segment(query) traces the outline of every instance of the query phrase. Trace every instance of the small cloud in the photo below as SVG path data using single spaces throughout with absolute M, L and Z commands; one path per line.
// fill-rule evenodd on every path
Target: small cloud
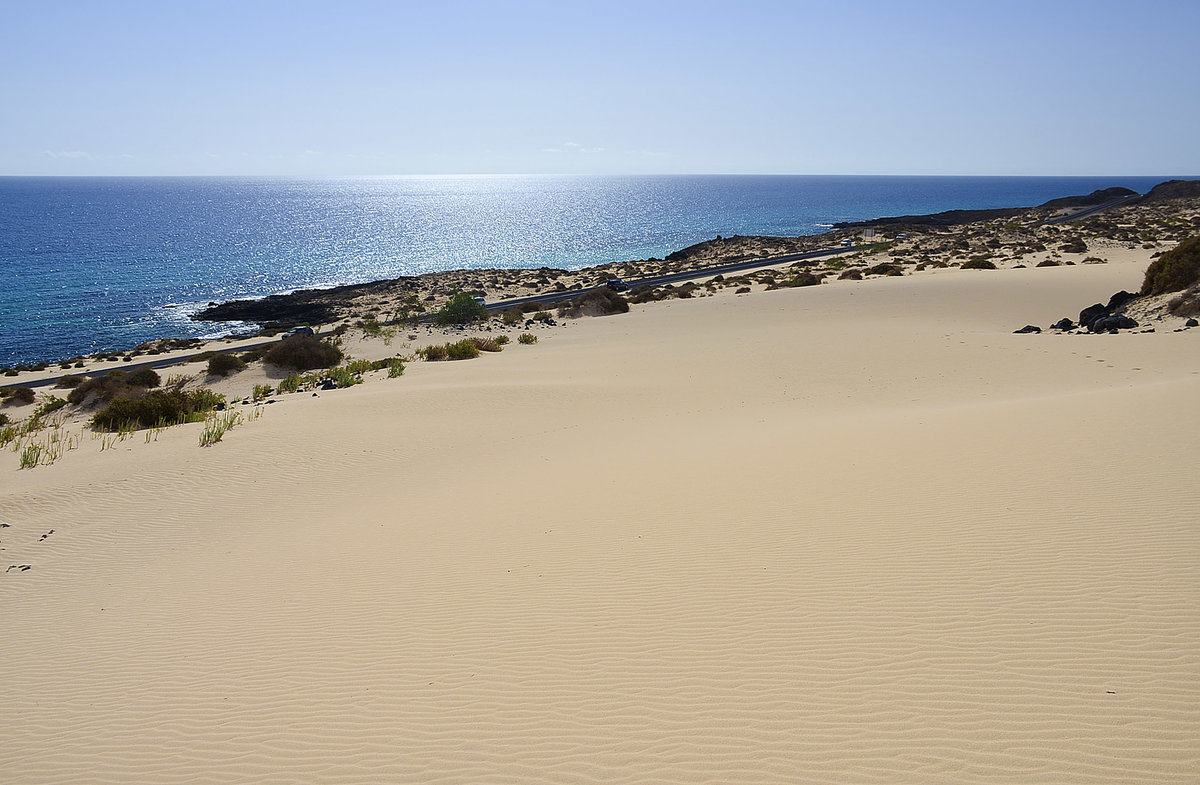
M 563 153 L 566 151 L 560 148 L 542 148 L 542 152 L 551 153 Z
M 321 155 L 319 151 L 308 149 L 304 150 L 304 155 L 308 156 L 312 156 Z
M 65 159 L 88 159 L 92 157 L 89 153 L 82 151 L 56 151 L 46 150 L 42 153 L 48 157 L 56 159 L 62 158 Z

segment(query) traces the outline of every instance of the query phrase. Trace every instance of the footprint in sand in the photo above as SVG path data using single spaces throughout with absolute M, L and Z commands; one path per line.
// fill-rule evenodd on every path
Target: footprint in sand
M 45 541 L 47 538 L 55 533 L 55 530 L 51 529 L 45 534 L 40 537 L 39 542 Z

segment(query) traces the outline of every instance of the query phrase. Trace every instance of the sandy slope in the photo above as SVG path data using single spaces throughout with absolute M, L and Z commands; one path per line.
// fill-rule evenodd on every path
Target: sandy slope
M 291 396 L 205 451 L 187 427 L 107 453 L 81 449 L 56 465 L 0 477 L 3 557 L 34 568 L 0 576 L 4 686 L 0 703 L 0 782 L 225 783 L 486 782 L 1193 783 L 1200 768 L 1200 503 L 1188 426 L 1200 388 L 1200 333 L 1013 336 L 1026 321 L 1044 324 L 1140 282 L 1140 265 L 939 274 L 658 304 L 623 317 L 585 320 L 558 334 L 468 363 L 413 365 L 404 378 L 311 397 Z

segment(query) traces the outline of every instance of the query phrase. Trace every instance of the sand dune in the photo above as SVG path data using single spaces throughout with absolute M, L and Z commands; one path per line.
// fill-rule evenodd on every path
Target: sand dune
M 948 273 L 657 304 L 625 316 L 581 321 L 539 342 L 467 363 L 413 365 L 404 378 L 310 397 L 291 396 L 203 451 L 187 427 L 104 454 L 82 449 L 66 461 L 0 479 L 3 557 L 32 569 L 0 576 L 4 685 L 0 711 L 0 780 L 7 782 L 286 783 L 425 782 L 1195 783 L 1200 764 L 1200 528 L 1187 419 L 1200 392 L 1200 333 L 1012 336 L 1024 322 L 1047 323 L 1141 280 L 1138 264 Z

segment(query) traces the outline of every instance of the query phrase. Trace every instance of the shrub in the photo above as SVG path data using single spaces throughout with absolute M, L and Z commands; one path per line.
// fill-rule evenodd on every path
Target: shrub
M 1147 267 L 1141 291 L 1142 295 L 1155 295 L 1184 290 L 1192 286 L 1200 283 L 1200 234 L 1182 242 L 1174 248 L 1165 252 Z
M 331 380 L 336 384 L 337 388 L 344 388 L 363 383 L 361 374 L 352 370 L 346 366 L 338 366 L 328 369 L 324 374 L 324 378 Z
M 510 326 L 516 325 L 522 321 L 524 317 L 522 310 L 518 307 L 514 307 L 506 310 L 501 314 L 501 320 L 503 324 Z
M 899 276 L 903 274 L 902 268 L 898 265 L 893 263 L 884 262 L 876 265 L 865 270 L 865 274 L 891 276 Z
M 550 314 L 546 311 L 542 310 L 538 310 L 535 314 L 533 318 L 534 321 L 543 322 L 549 322 L 551 318 Z
M 35 394 L 34 390 L 28 387 L 19 387 L 11 390 L 6 390 L 4 395 L 6 404 L 13 405 L 25 405 L 33 403 L 35 399 Z
M 468 292 L 457 292 L 449 299 L 445 306 L 434 314 L 434 322 L 440 326 L 455 325 L 462 325 L 486 318 L 487 312 L 485 306 L 474 299 Z
M 269 385 L 255 385 L 252 394 L 252 400 L 257 401 L 267 398 L 273 392 L 273 388 Z
M 167 424 L 196 421 L 224 402 L 224 397 L 204 388 L 188 392 L 177 390 L 153 390 L 138 398 L 118 398 L 113 400 L 100 412 L 92 418 L 92 426 L 99 430 L 113 431 L 128 427 L 160 427 Z
M 606 288 L 590 291 L 559 306 L 557 312 L 560 317 L 576 318 L 582 316 L 600 316 L 629 312 L 629 301 L 616 292 Z
M 277 366 L 298 371 L 302 371 L 319 368 L 328 368 L 335 365 L 341 360 L 343 355 L 340 349 L 314 336 L 297 335 L 288 338 L 273 346 L 264 356 L 264 362 Z
M 997 270 L 996 265 L 990 260 L 980 257 L 974 257 L 961 265 L 961 269 Z
M 521 334 L 518 338 L 518 342 L 521 344 L 532 344 L 537 343 L 538 340 L 537 336 L 527 332 Z
M 279 393 L 293 393 L 299 390 L 301 383 L 301 377 L 297 374 L 291 374 L 281 381 L 278 386 Z
M 375 369 L 373 362 L 366 360 L 354 360 L 347 363 L 344 367 L 351 373 L 361 374 Z
M 219 354 L 215 351 L 211 350 L 207 350 L 191 357 L 187 362 L 206 362 Z
M 417 354 L 421 356 L 427 361 L 440 361 L 446 359 L 446 349 L 444 344 L 437 344 L 428 346 L 418 350 Z
M 490 338 L 474 337 L 469 339 L 480 351 L 491 352 L 500 352 L 502 349 L 500 344 L 496 339 Z
M 503 346 L 509 343 L 510 339 L 508 335 L 501 334 L 495 337 L 495 343 L 499 346 Z
M 477 358 L 480 354 L 480 349 L 472 339 L 465 339 L 457 342 L 445 344 L 447 360 L 463 360 Z
M 1180 295 L 1172 299 L 1168 304 L 1168 310 L 1172 315 L 1179 316 L 1194 316 L 1200 313 L 1200 286 L 1193 286 Z
M 79 375 L 67 375 L 62 377 L 61 377 L 55 385 L 56 388 L 73 389 L 81 385 L 86 381 L 86 377 Z
M 126 375 L 125 380 L 128 385 L 150 388 L 158 387 L 161 383 L 161 379 L 158 373 L 151 368 L 142 368 L 131 372 Z
M 213 376 L 226 376 L 231 373 L 237 372 L 245 368 L 246 364 L 241 358 L 230 353 L 218 353 L 209 360 L 207 368 L 208 375 Z
M 399 357 L 390 359 L 387 367 L 388 373 L 388 378 L 395 378 L 400 376 L 404 373 L 405 366 L 403 362 Z
M 838 277 L 839 280 L 862 280 L 863 276 L 861 269 L 855 268 L 851 268 L 843 271 Z

